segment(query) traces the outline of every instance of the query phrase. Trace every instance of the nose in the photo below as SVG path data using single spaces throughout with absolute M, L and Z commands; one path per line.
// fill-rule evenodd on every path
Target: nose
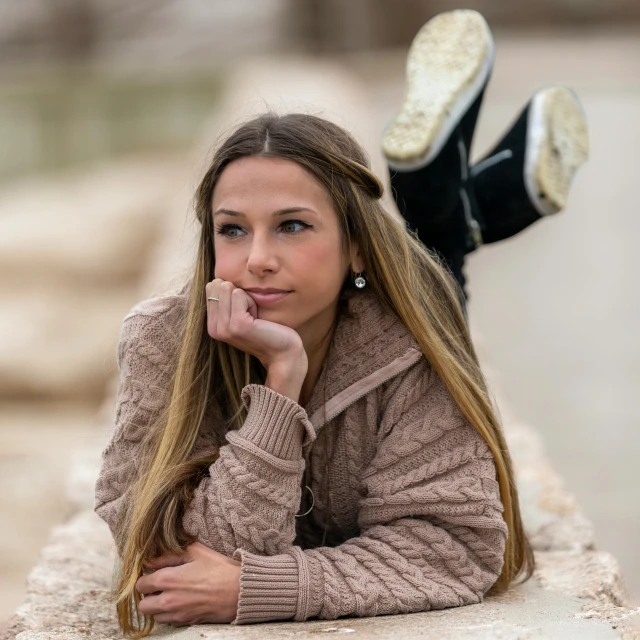
M 253 235 L 247 261 L 247 269 L 254 274 L 260 276 L 266 273 L 273 273 L 277 271 L 279 262 L 277 251 L 277 241 L 270 235 L 268 231 L 256 231 Z

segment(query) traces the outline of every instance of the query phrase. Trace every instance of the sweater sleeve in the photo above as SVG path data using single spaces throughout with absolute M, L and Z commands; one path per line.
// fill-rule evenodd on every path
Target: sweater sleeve
M 186 531 L 211 548 L 230 556 L 239 548 L 259 554 L 272 555 L 291 547 L 295 536 L 295 515 L 299 508 L 301 497 L 301 482 L 305 464 L 301 450 L 315 440 L 315 432 L 304 409 L 296 402 L 262 385 L 250 384 L 243 388 L 241 397 L 248 410 L 246 419 L 240 430 L 226 433 L 228 443 L 220 448 L 220 456 L 210 467 L 208 475 L 199 484 L 183 519 Z
M 172 335 L 163 322 L 155 316 L 137 312 L 135 307 L 123 320 L 116 355 L 119 375 L 116 396 L 114 421 L 115 427 L 108 443 L 102 454 L 102 464 L 96 484 L 94 511 L 108 524 L 119 552 L 122 551 L 124 530 L 122 526 L 130 499 L 132 486 L 139 473 L 141 463 L 146 452 L 150 434 L 155 422 L 168 402 L 171 379 L 171 353 L 167 347 L 171 344 Z
M 249 411 L 241 429 L 226 434 L 228 444 L 220 447 L 218 459 L 210 466 L 209 473 L 196 488 L 183 520 L 186 531 L 211 548 L 229 556 L 239 547 L 260 554 L 276 553 L 292 544 L 295 534 L 295 514 L 300 505 L 302 472 L 305 466 L 301 450 L 315 439 L 315 432 L 303 408 L 292 400 L 262 385 L 252 384 L 242 389 L 242 400 Z M 120 552 L 122 547 L 124 509 L 130 498 L 131 488 L 138 475 L 141 461 L 147 453 L 146 444 L 156 421 L 169 399 L 172 363 L 175 353 L 167 348 L 172 336 L 167 324 L 157 317 L 131 314 L 124 321 L 117 350 L 119 374 L 114 433 L 103 454 L 102 468 L 96 485 L 95 511 L 108 523 Z M 198 453 L 205 455 L 213 450 L 206 447 Z
M 335 547 L 304 549 L 292 547 L 284 553 L 265 558 L 239 549 L 234 556 L 242 559 L 240 601 L 235 624 L 293 618 L 299 622 L 310 618 L 335 619 L 342 616 L 370 616 L 424 611 L 480 602 L 502 570 L 507 532 L 492 453 L 475 428 L 466 420 L 438 375 L 422 360 L 409 370 L 403 383 L 384 406 L 376 455 L 362 475 L 362 490 L 358 518 L 361 534 Z

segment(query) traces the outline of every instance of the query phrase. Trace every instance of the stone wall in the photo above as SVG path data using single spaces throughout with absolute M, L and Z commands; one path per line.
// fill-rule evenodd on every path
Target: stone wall
M 175 187 L 180 157 L 103 165 L 88 172 L 71 172 L 66 176 L 27 179 L 4 188 L 0 194 L 0 287 L 4 294 L 0 314 L 2 345 L 0 349 L 0 400 L 39 400 L 51 398 L 98 402 L 103 398 L 105 383 L 113 373 L 113 364 L 105 362 L 119 330 L 119 314 L 135 302 L 137 283 L 158 240 L 167 201 Z
M 0 189 L 0 425 L 0 628 L 23 596 L 24 576 L 34 564 L 51 528 L 65 512 L 62 478 L 66 475 L 73 446 L 92 437 L 91 420 L 116 370 L 114 353 L 122 318 L 138 299 L 138 284 L 162 234 L 162 226 L 169 204 L 192 187 L 182 189 L 181 177 L 189 167 L 182 153 L 174 156 L 131 159 L 43 177 L 26 178 Z

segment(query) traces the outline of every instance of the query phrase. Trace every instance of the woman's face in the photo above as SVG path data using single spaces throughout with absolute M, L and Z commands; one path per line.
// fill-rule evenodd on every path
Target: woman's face
M 221 174 L 213 193 L 212 212 L 214 225 L 215 277 L 230 281 L 241 289 L 272 288 L 290 291 L 283 299 L 268 306 L 258 303 L 258 317 L 276 322 L 298 330 L 324 326 L 333 319 L 341 286 L 352 265 L 355 271 L 363 271 L 356 246 L 350 254 L 343 244 L 338 218 L 329 194 L 323 185 L 297 163 L 279 158 L 257 156 L 243 158 L 230 163 Z

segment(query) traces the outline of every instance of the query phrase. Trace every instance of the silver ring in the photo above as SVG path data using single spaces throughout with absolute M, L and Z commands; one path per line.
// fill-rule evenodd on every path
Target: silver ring
M 215 301 L 219 301 L 219 298 L 213 297 L 208 297 L 207 300 Z

